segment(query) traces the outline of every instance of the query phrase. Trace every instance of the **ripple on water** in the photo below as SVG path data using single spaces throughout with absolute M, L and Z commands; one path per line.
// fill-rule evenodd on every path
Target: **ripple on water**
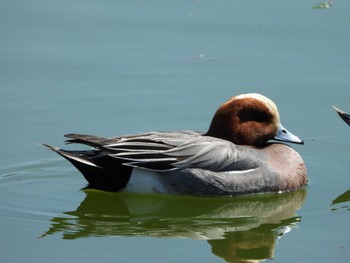
M 27 225 L 47 223 L 49 219 L 56 215 L 68 207 L 72 207 L 72 200 L 79 199 L 83 194 L 79 189 L 85 186 L 80 176 L 74 171 L 72 167 L 65 165 L 64 161 L 57 158 L 24 163 L 14 166 L 2 167 L 0 177 L 0 209 L 2 212 L 0 215 L 0 223 L 18 223 Z

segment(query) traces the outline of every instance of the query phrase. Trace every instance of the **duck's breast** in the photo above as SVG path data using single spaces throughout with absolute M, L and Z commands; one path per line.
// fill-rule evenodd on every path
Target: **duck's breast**
M 287 145 L 279 143 L 273 143 L 262 149 L 263 154 L 264 153 L 266 165 L 269 170 L 274 171 L 277 175 L 280 182 L 280 186 L 281 190 L 293 190 L 301 187 L 307 185 L 307 173 L 305 163 L 301 157 L 294 149 Z

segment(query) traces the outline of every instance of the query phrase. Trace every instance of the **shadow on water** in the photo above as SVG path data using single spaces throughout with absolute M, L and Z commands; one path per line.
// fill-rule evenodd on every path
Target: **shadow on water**
M 212 248 L 212 253 L 230 262 L 238 262 L 250 259 L 261 260 L 272 258 L 277 240 L 292 229 L 301 220 L 295 213 L 301 207 L 307 195 L 306 189 L 301 189 L 297 191 L 280 194 L 270 194 L 246 196 L 229 198 L 208 198 L 150 195 L 113 194 L 90 190 L 86 190 L 86 197 L 75 211 L 64 212 L 62 215 L 51 219 L 51 227 L 41 237 L 60 233 L 63 239 L 75 239 L 88 237 L 121 236 L 142 236 L 162 238 L 177 238 L 184 237 L 198 240 L 207 240 Z

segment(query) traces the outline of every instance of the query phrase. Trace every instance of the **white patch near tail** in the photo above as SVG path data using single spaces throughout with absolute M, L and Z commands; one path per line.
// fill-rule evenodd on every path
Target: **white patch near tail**
M 173 193 L 161 180 L 160 176 L 167 176 L 157 173 L 157 172 L 134 168 L 132 172 L 131 176 L 127 185 L 123 190 L 124 192 L 135 193 L 145 193 L 143 194 L 150 193 L 157 193 L 168 194 Z

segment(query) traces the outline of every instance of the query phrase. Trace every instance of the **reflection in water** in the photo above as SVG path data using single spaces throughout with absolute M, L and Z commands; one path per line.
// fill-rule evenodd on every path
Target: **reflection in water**
M 85 198 L 75 211 L 66 212 L 61 216 L 52 218 L 50 228 L 43 236 L 62 232 L 63 239 L 74 239 L 95 236 L 143 236 L 163 238 L 178 237 L 207 240 L 211 246 L 213 253 L 229 262 L 243 262 L 247 260 L 261 260 L 273 257 L 276 241 L 293 227 L 301 219 L 294 214 L 302 205 L 306 195 L 306 189 L 302 189 L 293 192 L 280 194 L 269 194 L 224 198 L 208 198 L 152 195 L 134 195 L 121 193 L 111 194 L 87 189 Z
M 337 210 L 341 208 L 345 209 L 350 210 L 350 208 L 349 204 L 342 204 L 350 201 L 350 189 L 345 192 L 337 197 L 337 198 L 332 201 L 332 206 L 333 206 L 332 210 Z M 341 204 L 340 206 L 338 205 Z

